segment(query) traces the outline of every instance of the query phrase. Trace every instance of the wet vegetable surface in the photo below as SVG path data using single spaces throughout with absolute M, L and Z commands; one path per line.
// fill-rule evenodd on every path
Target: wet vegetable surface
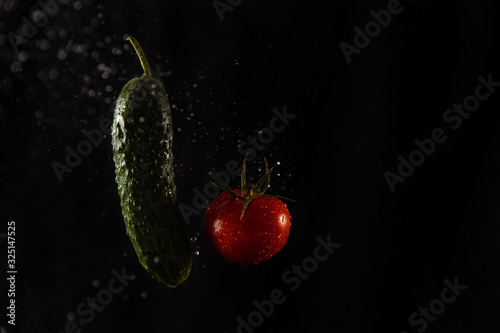
M 129 37 L 138 53 L 145 72 L 141 77 L 130 80 L 122 90 L 116 104 L 112 129 L 113 156 L 116 169 L 116 177 L 127 233 L 131 240 L 141 264 L 159 281 L 170 287 L 174 287 L 182 282 L 189 276 L 191 268 L 191 252 L 177 203 L 177 195 L 174 179 L 172 144 L 172 127 L 171 112 L 167 94 L 163 84 L 151 76 L 148 63 L 140 47 L 133 37 Z
M 227 260 L 243 265 L 263 262 L 273 257 L 284 247 L 287 242 L 291 226 L 291 216 L 286 205 L 280 199 L 295 201 L 278 195 L 265 194 L 269 186 L 271 173 L 274 168 L 269 169 L 265 159 L 265 174 L 255 185 L 246 182 L 246 168 L 247 154 L 243 161 L 241 176 L 241 189 L 233 190 L 216 173 L 221 184 L 220 188 L 225 192 L 214 199 L 207 209 L 204 228 L 208 239 L 214 248 Z

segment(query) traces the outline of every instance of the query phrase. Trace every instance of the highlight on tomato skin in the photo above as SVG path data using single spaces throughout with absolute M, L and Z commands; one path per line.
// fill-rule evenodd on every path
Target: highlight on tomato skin
M 268 260 L 278 253 L 287 242 L 291 226 L 291 217 L 286 205 L 279 199 L 272 197 L 256 197 L 249 203 L 241 220 L 240 215 L 245 200 L 239 198 L 235 198 L 226 193 L 223 193 L 212 201 L 207 210 L 205 217 L 205 232 L 211 244 L 226 260 L 241 264 L 259 263 Z M 235 190 L 239 195 L 242 190 Z
M 243 161 L 241 177 L 241 189 L 233 190 L 214 171 L 219 181 L 223 186 L 213 183 L 224 191 L 212 201 L 206 211 L 204 229 L 208 239 L 217 252 L 227 260 L 243 265 L 263 262 L 273 257 L 284 247 L 287 242 L 291 227 L 291 217 L 286 204 L 279 199 L 295 201 L 281 196 L 265 194 L 270 182 L 270 175 L 273 169 L 268 168 L 267 160 L 264 159 L 266 173 L 255 185 L 246 183 L 246 166 L 247 154 Z

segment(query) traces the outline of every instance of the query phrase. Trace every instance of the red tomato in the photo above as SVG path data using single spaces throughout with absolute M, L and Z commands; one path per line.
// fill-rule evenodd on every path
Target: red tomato
M 258 263 L 269 259 L 282 249 L 286 243 L 289 235 L 291 224 L 291 217 L 285 204 L 278 198 L 294 201 L 281 196 L 265 194 L 270 182 L 270 175 L 273 169 L 269 169 L 265 159 L 265 168 L 266 174 L 254 185 L 246 183 L 246 166 L 247 154 L 243 161 L 241 176 L 241 190 L 233 190 L 216 174 L 222 186 L 215 184 L 225 192 L 214 199 L 207 209 L 205 217 L 205 232 L 209 241 L 220 254 L 228 260 L 243 265 L 251 263 Z
M 291 217 L 286 205 L 280 200 L 274 197 L 254 197 L 246 208 L 242 220 L 240 217 L 245 199 L 232 196 L 224 192 L 212 201 L 207 210 L 205 217 L 205 232 L 210 242 L 223 257 L 230 261 L 241 264 L 258 263 L 269 259 L 282 249 L 287 241 L 291 225 Z M 241 190 L 234 190 L 236 194 L 241 194 Z

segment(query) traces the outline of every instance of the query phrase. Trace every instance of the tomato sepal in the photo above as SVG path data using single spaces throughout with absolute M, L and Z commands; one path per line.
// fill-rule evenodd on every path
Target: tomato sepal
M 242 165 L 241 180 L 241 194 L 236 193 L 222 178 L 212 166 L 212 169 L 218 180 L 222 186 L 221 186 L 213 181 L 210 181 L 216 186 L 232 197 L 244 199 L 245 200 L 243 206 L 240 217 L 240 220 L 242 220 L 246 209 L 251 201 L 255 198 L 260 197 L 271 197 L 296 202 L 296 200 L 277 195 L 264 194 L 269 187 L 270 181 L 270 176 L 274 168 L 269 169 L 267 159 L 264 158 L 265 166 L 265 175 L 255 184 L 247 184 L 246 167 L 246 163 L 248 156 L 248 152 L 244 158 Z

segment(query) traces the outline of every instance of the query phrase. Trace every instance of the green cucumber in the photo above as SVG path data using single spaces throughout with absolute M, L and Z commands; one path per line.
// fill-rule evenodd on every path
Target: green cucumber
M 145 73 L 140 77 L 131 79 L 123 88 L 117 100 L 112 127 L 112 142 L 117 184 L 126 231 L 132 243 L 141 265 L 159 281 L 170 287 L 174 287 L 186 280 L 190 273 L 192 264 L 191 251 L 177 202 L 177 193 L 174 181 L 174 173 L 172 147 L 173 132 L 170 105 L 166 91 L 161 82 L 153 78 L 146 58 L 139 44 L 133 37 L 128 37 L 139 57 Z

